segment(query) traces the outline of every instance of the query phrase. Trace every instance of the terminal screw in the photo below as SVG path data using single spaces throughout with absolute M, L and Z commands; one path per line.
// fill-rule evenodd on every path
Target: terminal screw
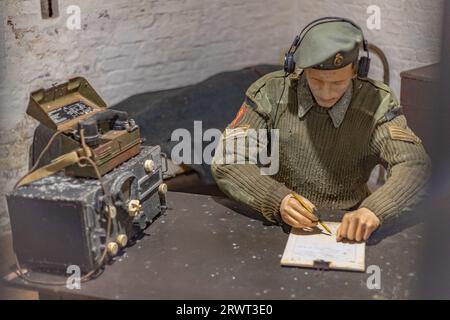
M 128 212 L 131 217 L 133 217 L 137 216 L 140 211 L 141 207 L 142 207 L 139 200 L 130 200 L 128 204 Z
M 108 253 L 112 256 L 116 256 L 118 252 L 119 248 L 117 243 L 115 242 L 109 242 L 107 245 L 107 249 Z
M 122 248 L 126 246 L 128 241 L 128 237 L 124 234 L 119 234 L 116 239 L 117 244 Z
M 146 173 L 148 174 L 153 172 L 154 170 L 154 161 L 152 160 L 146 160 L 144 163 L 144 168 Z
M 168 189 L 167 184 L 163 183 L 161 184 L 160 184 L 158 188 L 158 192 L 162 195 L 165 195 L 167 193 Z

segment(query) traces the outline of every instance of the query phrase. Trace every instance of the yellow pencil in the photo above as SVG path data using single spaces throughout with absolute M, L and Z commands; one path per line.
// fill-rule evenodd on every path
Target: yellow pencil
M 296 193 L 292 192 L 291 193 L 291 194 L 306 210 L 312 214 L 314 214 L 313 209 L 302 200 Z M 323 228 L 329 233 L 332 234 L 332 233 L 328 226 L 325 224 L 319 219 L 318 221 Z

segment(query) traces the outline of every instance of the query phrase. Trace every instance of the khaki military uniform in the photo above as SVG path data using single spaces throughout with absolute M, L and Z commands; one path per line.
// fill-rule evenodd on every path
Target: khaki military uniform
M 262 175 L 258 163 L 222 163 L 215 157 L 211 166 L 213 175 L 220 189 L 230 197 L 255 209 L 272 222 L 281 222 L 279 210 L 282 199 L 292 191 L 304 196 L 320 208 L 353 209 L 364 207 L 372 211 L 383 221 L 411 210 L 423 196 L 430 171 L 430 161 L 419 139 L 409 127 L 396 98 L 389 87 L 376 80 L 355 78 L 339 101 L 329 110 L 317 105 L 309 89 L 304 73 L 300 70 L 287 78 L 282 71 L 271 73 L 259 79 L 249 87 L 239 113 L 223 134 L 218 148 L 224 148 L 226 141 L 245 134 L 250 129 L 279 129 L 279 171 L 272 176 Z M 388 176 L 386 183 L 372 194 L 366 185 L 371 172 L 378 163 L 387 168 Z M 231 150 L 235 155 L 248 159 L 248 149 Z

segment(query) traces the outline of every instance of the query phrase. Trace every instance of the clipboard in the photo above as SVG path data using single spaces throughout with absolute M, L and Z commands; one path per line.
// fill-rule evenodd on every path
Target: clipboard
M 332 232 L 331 236 L 319 226 L 313 229 L 307 230 L 292 228 L 281 260 L 281 265 L 311 268 L 327 270 L 330 269 L 365 272 L 365 243 L 348 243 L 336 241 L 336 231 L 341 223 L 337 222 L 325 222 Z

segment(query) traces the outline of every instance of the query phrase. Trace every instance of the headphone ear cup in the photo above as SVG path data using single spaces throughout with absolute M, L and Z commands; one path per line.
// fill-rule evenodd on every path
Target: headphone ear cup
M 368 76 L 369 71 L 370 67 L 370 58 L 368 57 L 362 57 L 359 59 L 358 68 L 358 77 L 363 78 L 367 78 Z
M 284 65 L 284 70 L 285 72 L 290 74 L 294 72 L 295 71 L 295 67 L 294 54 L 292 53 L 287 53 L 285 54 Z

